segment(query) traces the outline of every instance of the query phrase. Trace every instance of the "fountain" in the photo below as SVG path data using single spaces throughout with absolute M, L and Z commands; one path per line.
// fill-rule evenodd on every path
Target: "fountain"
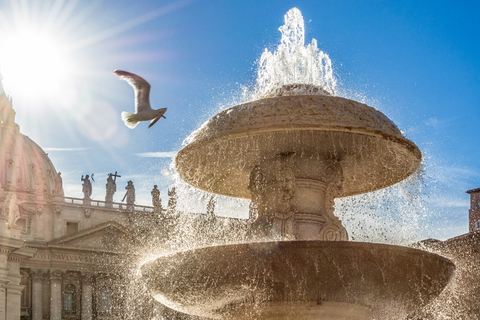
M 233 197 L 251 199 L 258 216 L 251 229 L 251 242 L 199 248 L 159 257 L 142 266 L 142 276 L 149 284 L 154 298 L 169 307 L 188 314 L 217 319 L 390 319 L 401 318 L 427 303 L 441 292 L 454 272 L 454 264 L 441 256 L 411 248 L 383 244 L 348 242 L 348 232 L 334 213 L 334 199 L 369 192 L 390 186 L 407 178 L 418 169 L 422 160 L 422 154 L 416 145 L 404 137 L 394 123 L 380 112 L 362 103 L 335 96 L 335 82 L 329 57 L 318 49 L 315 39 L 305 48 L 303 19 L 299 10 L 294 8 L 285 15 L 286 25 L 280 28 L 283 40 L 275 53 L 265 51 L 261 58 L 254 101 L 239 105 L 218 113 L 193 134 L 188 143 L 177 155 L 175 162 L 178 173 L 186 182 L 205 191 Z

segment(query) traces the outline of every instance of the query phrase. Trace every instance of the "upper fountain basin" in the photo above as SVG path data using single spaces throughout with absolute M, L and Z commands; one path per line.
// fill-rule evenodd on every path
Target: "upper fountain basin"
M 183 179 L 194 186 L 209 192 L 243 198 L 250 198 L 248 187 L 250 174 L 255 165 L 264 160 L 272 158 L 279 154 L 295 153 L 296 157 L 315 159 L 337 160 L 343 169 L 343 189 L 340 197 L 364 193 L 387 187 L 405 179 L 417 170 L 422 160 L 422 154 L 416 145 L 404 137 L 394 123 L 379 111 L 364 104 L 344 98 L 324 95 L 289 95 L 267 98 L 232 107 L 217 114 L 196 131 L 192 141 L 177 154 L 175 161 L 177 170 Z

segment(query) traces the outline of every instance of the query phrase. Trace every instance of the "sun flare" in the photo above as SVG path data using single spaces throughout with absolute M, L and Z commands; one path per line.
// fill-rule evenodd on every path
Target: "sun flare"
M 37 98 L 42 95 L 48 95 L 55 94 L 60 88 L 69 73 L 70 64 L 67 58 L 66 50 L 62 46 L 60 42 L 50 33 L 26 29 L 9 35 L 3 35 L 1 39 L 0 52 L 0 71 L 4 78 L 5 87 L 17 92 L 21 92 L 32 98 Z

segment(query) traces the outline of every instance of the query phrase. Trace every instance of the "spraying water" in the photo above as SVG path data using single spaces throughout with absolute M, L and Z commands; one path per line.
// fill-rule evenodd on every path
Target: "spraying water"
M 285 16 L 285 24 L 279 28 L 282 35 L 281 42 L 273 53 L 265 49 L 259 60 L 257 80 L 254 96 L 255 100 L 264 97 L 274 94 L 277 89 L 287 85 L 298 85 L 294 87 L 295 94 L 316 94 L 311 89 L 315 87 L 321 88 L 328 94 L 335 95 L 336 80 L 333 74 L 332 64 L 328 55 L 317 48 L 317 39 L 313 39 L 309 45 L 305 46 L 305 37 L 304 20 L 300 10 L 296 8 L 291 8 Z

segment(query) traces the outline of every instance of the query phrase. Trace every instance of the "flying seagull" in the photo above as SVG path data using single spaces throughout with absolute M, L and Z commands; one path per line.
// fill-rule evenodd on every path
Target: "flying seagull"
M 120 79 L 125 80 L 134 88 L 135 98 L 135 113 L 125 112 L 125 111 L 121 113 L 122 119 L 127 127 L 134 129 L 140 121 L 144 121 L 151 120 L 148 128 L 152 127 L 160 118 L 164 118 L 164 114 L 168 108 L 162 108 L 157 110 L 153 110 L 150 105 L 149 97 L 150 89 L 150 84 L 138 75 L 126 71 L 118 70 L 113 71 Z

